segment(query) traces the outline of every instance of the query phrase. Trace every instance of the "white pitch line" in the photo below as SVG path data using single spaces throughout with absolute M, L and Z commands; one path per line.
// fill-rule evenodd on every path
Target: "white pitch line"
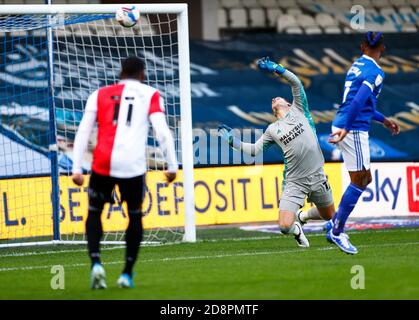
M 17 252 L 6 254 L 0 255 L 0 258 L 22 257 L 29 256 L 46 255 L 68 253 L 77 253 L 86 252 L 87 249 L 72 249 L 68 250 L 59 250 L 41 251 L 23 252 L 19 253 Z M 277 235 L 273 236 L 253 237 L 231 238 L 216 239 L 202 240 L 198 240 L 197 243 L 213 242 L 232 241 L 232 242 L 239 241 L 246 241 L 263 240 L 278 239 Z M 126 246 L 116 246 L 114 247 L 106 247 L 102 249 L 103 251 L 108 250 L 122 249 Z M 164 244 L 158 245 L 159 246 L 167 246 L 171 245 L 184 244 L 182 243 L 170 243 Z M 157 245 L 153 245 L 154 248 Z
M 12 253 L 0 255 L 0 259 L 2 258 L 23 257 L 27 256 L 48 255 L 54 254 L 75 253 L 79 253 L 86 252 L 86 249 L 73 249 L 69 250 L 61 250 L 39 251 L 15 253 Z M 198 240 L 197 243 L 213 242 L 221 242 L 230 241 L 234 242 L 247 241 L 266 240 L 277 239 L 279 240 L 287 238 L 281 236 L 281 234 L 276 234 L 276 233 L 271 236 L 250 237 L 228 238 L 216 239 Z M 349 233 L 350 235 L 359 234 L 382 233 L 389 233 L 396 232 L 400 231 L 400 228 L 393 228 L 395 229 L 375 230 L 369 230 L 353 231 Z M 321 232 L 316 232 L 314 233 L 307 233 L 308 238 L 313 237 L 325 237 L 325 233 Z M 105 247 L 101 250 L 105 251 L 125 248 L 125 246 L 117 246 L 113 247 Z M 405 232 L 419 232 L 419 228 L 414 228 L 402 230 Z M 184 244 L 182 243 L 169 243 L 158 245 L 161 246 L 166 246 L 171 245 Z
M 347 231 L 348 235 L 366 234 L 387 233 L 398 232 L 402 230 L 404 232 L 418 232 L 419 234 L 419 228 L 404 229 L 400 228 L 394 228 L 390 229 L 384 229 L 380 230 L 374 229 L 361 230 L 351 231 Z M 306 234 L 309 238 L 312 237 L 319 237 L 324 236 L 325 238 L 325 233 L 323 232 L 317 232 L 312 234 L 307 232 Z
M 394 232 L 398 232 L 401 230 L 404 232 L 418 232 L 419 234 L 419 228 L 405 228 L 407 229 L 399 228 L 393 228 L 389 229 L 376 229 L 354 230 L 349 230 L 347 233 L 350 235 L 363 234 L 390 233 Z M 317 231 L 313 232 L 306 232 L 306 234 L 309 238 L 312 237 L 320 237 L 324 236 L 325 238 L 325 232 L 323 231 Z M 266 234 L 281 235 L 283 234 L 278 231 L 271 231 L 263 230 L 265 231 L 255 230 L 244 230 L 242 231 L 258 232 L 264 233 Z M 270 237 L 265 237 L 268 238 L 274 238 L 277 236 L 272 236 Z M 207 240 L 210 241 L 219 241 L 217 240 Z M 227 239 L 224 240 L 228 240 L 228 237 Z M 304 226 L 303 229 L 304 231 Z
M 140 260 L 140 263 L 151 262 L 166 262 L 188 260 L 193 260 L 214 259 L 232 257 L 252 256 L 259 255 L 276 255 L 292 253 L 306 253 L 310 252 L 309 249 L 296 249 L 294 250 L 268 251 L 250 252 L 246 252 L 231 254 L 202 255 L 200 256 L 188 256 L 168 258 L 150 259 Z M 39 266 L 13 267 L 5 268 L 0 268 L 0 272 L 17 271 L 24 271 L 44 269 L 49 269 L 55 265 L 41 265 Z M 410 242 L 406 243 L 390 243 L 371 245 L 359 245 L 358 248 L 374 248 L 381 247 L 398 246 L 419 245 L 419 242 Z M 64 267 L 68 268 L 89 266 L 91 263 L 80 263 L 76 264 L 62 265 Z M 316 251 L 338 250 L 338 247 L 325 247 L 314 249 Z M 112 262 L 108 262 L 102 263 L 105 265 L 121 264 L 125 261 L 114 261 Z

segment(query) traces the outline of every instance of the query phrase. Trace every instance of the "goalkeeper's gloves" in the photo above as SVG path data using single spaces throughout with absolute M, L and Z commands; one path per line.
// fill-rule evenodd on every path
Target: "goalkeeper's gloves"
M 224 124 L 223 124 L 218 127 L 218 135 L 229 144 L 232 148 L 236 149 L 240 149 L 240 140 L 234 137 L 232 128 Z
M 281 75 L 282 74 L 287 70 L 280 64 L 270 61 L 269 57 L 264 57 L 260 59 L 257 61 L 259 69 L 264 70 L 266 70 L 270 72 L 274 72 Z

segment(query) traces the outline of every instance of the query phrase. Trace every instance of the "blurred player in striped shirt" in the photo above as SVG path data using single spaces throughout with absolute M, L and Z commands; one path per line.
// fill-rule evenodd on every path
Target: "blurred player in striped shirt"
M 129 57 L 122 62 L 122 68 L 119 82 L 115 84 L 101 88 L 92 93 L 87 101 L 83 118 L 80 124 L 75 138 L 72 177 L 75 184 L 82 186 L 84 179 L 82 172 L 82 159 L 88 143 L 94 124 L 98 123 L 98 137 L 93 156 L 92 171 L 90 178 L 88 191 L 89 205 L 86 227 L 89 254 L 92 263 L 91 276 L 91 289 L 106 289 L 105 271 L 101 263 L 99 246 L 102 232 L 101 214 L 105 203 L 112 201 L 114 187 L 118 185 L 121 196 L 121 201 L 127 202 L 129 222 L 126 232 L 126 261 L 124 269 L 116 284 L 120 287 L 133 287 L 133 268 L 136 261 L 143 232 L 141 208 L 145 189 L 145 176 L 147 169 L 146 151 L 149 123 L 151 123 L 160 146 L 166 155 L 167 164 L 166 179 L 169 183 L 175 179 L 178 167 L 173 138 L 166 122 L 163 100 L 156 89 L 142 83 L 144 79 L 144 63 L 138 57 Z

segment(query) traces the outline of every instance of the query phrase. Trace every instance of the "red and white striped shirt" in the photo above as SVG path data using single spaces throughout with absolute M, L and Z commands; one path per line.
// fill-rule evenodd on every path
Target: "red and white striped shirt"
M 93 155 L 92 171 L 101 175 L 123 178 L 130 178 L 144 174 L 147 170 L 146 151 L 148 133 L 150 120 L 160 146 L 165 152 L 169 172 L 176 172 L 178 167 L 173 139 L 164 115 L 164 102 L 157 90 L 136 80 L 123 80 L 116 84 L 101 88 L 92 93 L 87 101 L 83 118 L 79 126 L 74 143 L 73 156 L 73 173 L 82 173 L 82 159 L 88 143 L 89 137 L 96 122 L 98 123 L 98 134 L 97 143 Z

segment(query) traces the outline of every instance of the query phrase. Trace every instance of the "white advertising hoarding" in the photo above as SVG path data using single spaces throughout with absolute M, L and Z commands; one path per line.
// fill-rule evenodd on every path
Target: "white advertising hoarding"
M 351 216 L 352 217 L 370 217 L 393 216 L 406 216 L 415 215 L 419 216 L 419 163 L 371 163 L 371 169 L 372 181 L 361 196 Z M 349 175 L 343 163 L 342 165 L 342 187 L 343 193 L 350 182 Z

